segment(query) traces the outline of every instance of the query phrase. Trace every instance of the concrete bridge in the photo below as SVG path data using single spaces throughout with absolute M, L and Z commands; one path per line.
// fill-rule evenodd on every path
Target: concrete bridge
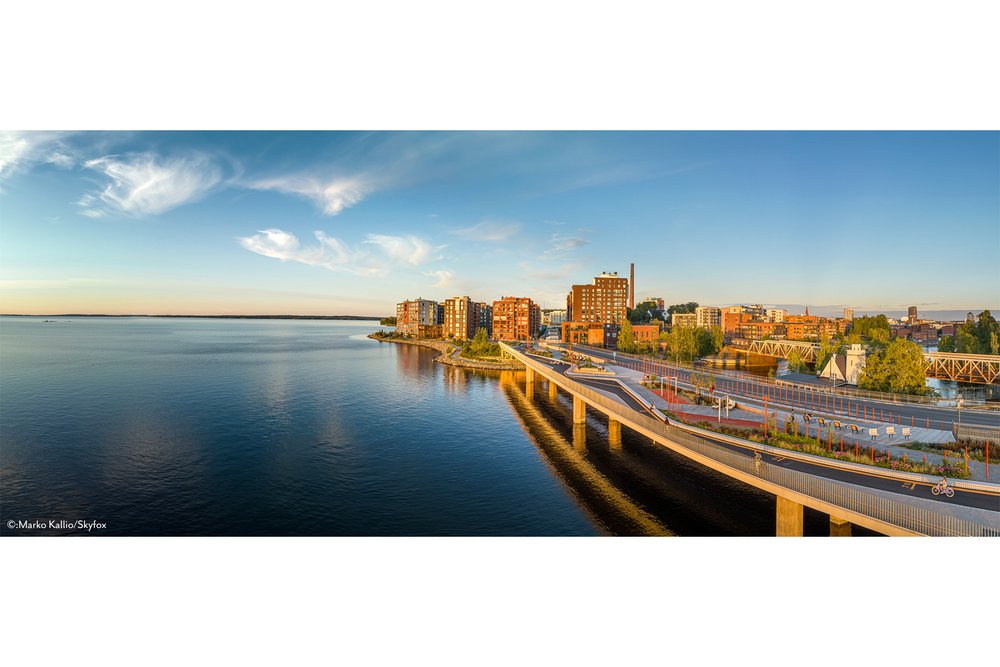
M 620 446 L 622 425 L 705 466 L 776 496 L 776 536 L 802 536 L 804 506 L 830 515 L 830 535 L 850 535 L 852 523 L 888 535 L 1000 536 L 1000 484 L 955 481 L 956 498 L 947 503 L 936 499 L 928 491 L 937 478 L 815 457 L 720 434 L 669 420 L 638 393 L 621 385 L 631 396 L 632 407 L 578 378 L 567 376 L 563 362 L 538 357 L 501 342 L 503 353 L 525 364 L 527 395 L 533 397 L 535 384 L 546 379 L 550 396 L 556 396 L 560 389 L 572 396 L 574 426 L 585 426 L 588 408 L 607 417 L 610 446 Z M 968 494 L 969 504 L 957 502 L 962 494 Z
M 924 369 L 927 377 L 968 383 L 991 384 L 1000 382 L 1000 355 L 962 354 L 935 352 L 924 352 Z M 748 353 L 783 358 L 787 358 L 795 350 L 802 360 L 808 362 L 815 362 L 819 348 L 818 344 L 800 341 L 770 340 L 751 340 L 733 340 L 736 347 L 745 347 Z

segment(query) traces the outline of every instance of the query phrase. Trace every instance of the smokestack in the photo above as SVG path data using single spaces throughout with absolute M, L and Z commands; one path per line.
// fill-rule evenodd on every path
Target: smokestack
M 634 287 L 634 263 L 630 263 L 629 293 L 629 308 L 634 310 L 634 296 L 635 292 Z

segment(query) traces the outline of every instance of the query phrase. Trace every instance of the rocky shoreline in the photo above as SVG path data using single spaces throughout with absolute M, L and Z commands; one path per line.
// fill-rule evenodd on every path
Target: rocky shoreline
M 459 367 L 483 370 L 524 370 L 524 365 L 517 361 L 505 362 L 494 362 L 466 359 L 457 355 L 461 348 L 449 342 L 438 340 L 427 340 L 380 337 L 370 333 L 367 337 L 380 342 L 388 342 L 413 345 L 430 348 L 439 352 L 434 361 L 438 363 Z

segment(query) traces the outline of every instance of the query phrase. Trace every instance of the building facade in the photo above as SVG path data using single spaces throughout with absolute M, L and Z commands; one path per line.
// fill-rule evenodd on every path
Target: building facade
M 698 327 L 703 327 L 707 328 L 715 326 L 721 326 L 721 322 L 722 312 L 720 308 L 708 306 L 700 306 L 696 308 L 696 322 Z
M 489 337 L 492 337 L 493 330 L 492 315 L 493 310 L 492 305 L 485 302 L 477 302 L 476 307 L 476 313 L 478 320 L 476 330 L 482 328 L 486 330 Z
M 397 322 L 396 329 L 397 333 L 418 337 L 441 337 L 441 328 L 438 319 L 438 305 L 435 301 L 420 298 L 398 303 L 396 313 Z
M 696 313 L 674 313 L 671 317 L 671 323 L 672 327 L 689 327 L 693 328 L 698 326 L 698 317 Z
M 493 337 L 499 340 L 529 340 L 537 335 L 541 324 L 541 311 L 539 306 L 526 297 L 510 297 L 506 296 L 492 303 L 492 323 Z
M 767 321 L 775 323 L 779 323 L 784 321 L 784 319 L 787 315 L 787 310 L 781 309 L 767 309 L 766 312 L 766 317 Z
M 478 305 L 467 296 L 460 296 L 447 299 L 443 302 L 443 315 L 442 330 L 443 336 L 459 339 L 470 339 L 474 336 L 479 324 Z
M 567 297 L 567 320 L 577 322 L 620 323 L 626 320 L 629 287 L 627 279 L 618 277 L 617 272 L 604 273 L 594 278 L 591 285 L 573 285 Z

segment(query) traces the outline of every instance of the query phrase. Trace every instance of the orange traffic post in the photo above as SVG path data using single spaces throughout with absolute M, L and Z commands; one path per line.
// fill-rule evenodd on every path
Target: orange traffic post
M 986 473 L 986 479 L 989 480 L 989 451 L 990 445 L 989 441 L 986 441 L 985 453 Z
M 841 434 L 840 439 L 840 448 L 839 446 L 840 452 L 842 452 L 844 451 L 844 444 L 843 437 Z
M 926 454 L 924 454 L 923 457 L 923 464 L 927 465 L 926 464 L 927 460 L 926 459 Z
M 856 458 L 859 457 L 859 443 L 856 439 L 855 448 L 855 454 Z
M 871 460 L 874 464 L 875 459 L 874 450 L 874 446 L 872 445 L 870 446 L 871 452 Z

